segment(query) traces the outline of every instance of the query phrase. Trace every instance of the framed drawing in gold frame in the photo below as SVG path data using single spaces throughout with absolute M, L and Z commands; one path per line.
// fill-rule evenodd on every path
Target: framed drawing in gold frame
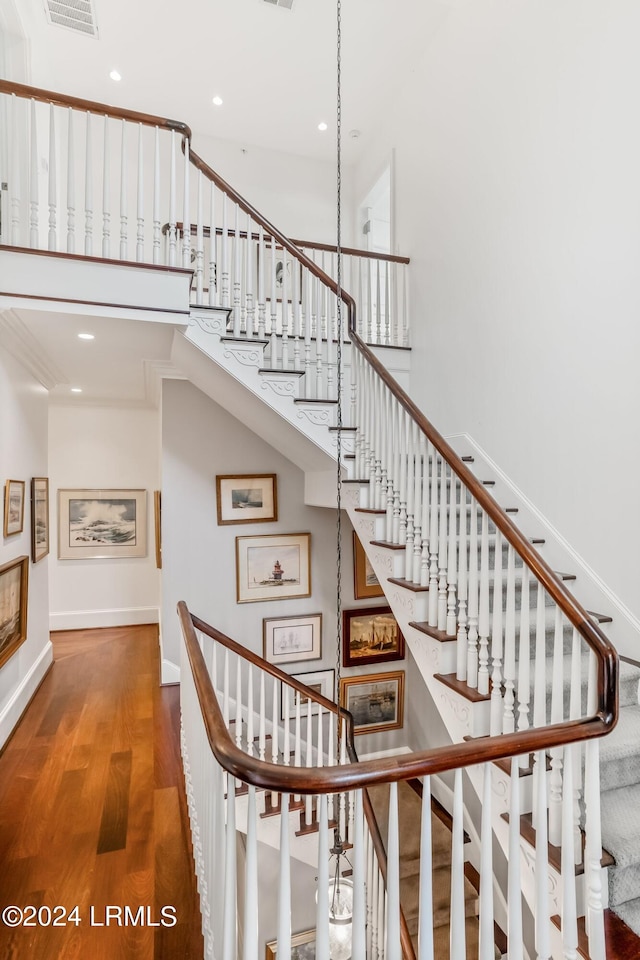
M 355 531 L 353 535 L 354 577 L 354 596 L 355 600 L 383 597 L 384 592 L 361 543 Z
M 31 538 L 32 560 L 34 564 L 41 560 L 49 553 L 50 545 L 49 520 L 49 478 L 35 477 L 31 481 Z
M 4 537 L 8 537 L 22 532 L 24 524 L 25 481 L 7 479 L 5 485 L 4 514 Z
M 0 666 L 7 662 L 26 639 L 27 633 L 28 580 L 29 562 L 29 556 L 21 556 L 0 566 Z

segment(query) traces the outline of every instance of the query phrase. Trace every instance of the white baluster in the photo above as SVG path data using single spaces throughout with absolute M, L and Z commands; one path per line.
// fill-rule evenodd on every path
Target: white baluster
M 515 554 L 513 546 L 509 544 L 508 551 L 505 620 L 504 678 L 504 698 L 503 733 L 512 733 L 515 729 L 515 722 L 514 705 L 515 701 L 516 655 L 515 628 Z
M 226 826 L 224 882 L 225 895 L 224 902 L 222 960 L 236 960 L 236 905 L 237 901 L 236 890 L 236 843 L 235 810 L 236 804 L 233 778 L 229 774 L 227 786 L 226 815 Z
M 238 336 L 242 330 L 241 321 L 241 285 L 240 252 L 239 217 L 239 207 L 235 203 L 233 249 L 233 255 L 232 262 L 233 266 L 232 289 L 232 303 L 234 332 L 234 336 Z
M 169 266 L 176 266 L 177 230 L 176 205 L 176 196 L 177 190 L 176 181 L 177 177 L 176 168 L 176 132 L 172 129 L 171 136 L 170 171 L 169 194 Z
M 389 344 L 393 341 L 391 340 L 390 317 L 390 293 L 389 270 L 389 262 L 385 261 L 385 284 L 384 306 L 385 322 L 385 343 Z
M 546 724 L 547 709 L 546 700 L 546 625 L 545 592 L 541 583 L 537 582 L 536 620 L 534 674 L 534 726 L 538 728 Z
M 72 108 L 68 108 L 68 133 L 67 156 L 67 253 L 75 253 L 75 158 L 73 128 L 73 113 Z
M 549 782 L 549 841 L 556 846 L 560 846 L 562 841 L 562 760 L 563 752 L 561 747 L 550 749 L 551 767 Z M 563 630 L 562 613 L 556 605 L 555 614 L 554 642 L 552 668 L 553 674 L 551 696 L 551 723 L 562 723 L 564 713 L 563 696 Z
M 562 887 L 562 933 L 564 960 L 576 960 L 577 956 L 578 933 L 577 925 L 576 882 L 575 870 L 576 856 L 574 848 L 573 772 L 573 746 L 570 744 L 564 747 L 564 793 L 562 805 L 562 838 L 561 861 Z
M 337 395 L 337 387 L 335 393 L 333 388 L 334 372 L 334 360 L 333 356 L 334 348 L 334 326 L 332 320 L 333 307 L 337 302 L 327 287 L 323 287 L 326 306 L 326 356 L 327 382 L 326 395 L 327 399 L 334 399 Z M 334 276 L 333 270 L 329 272 Z M 295 262 L 291 265 L 295 268 Z M 330 261 L 333 263 L 333 256 Z M 324 258 L 323 260 L 323 270 L 324 268 Z
M 389 797 L 387 857 L 387 901 L 386 960 L 398 960 L 402 957 L 400 938 L 400 888 L 399 865 L 399 836 L 397 782 L 389 785 L 390 792 Z
M 352 957 L 365 957 L 366 943 L 365 924 L 366 926 L 364 840 L 363 831 L 364 823 L 362 790 L 356 790 L 355 795 L 355 805 L 353 829 L 353 897 L 352 920 Z
M 278 741 L 279 737 L 278 706 L 278 680 L 274 676 L 272 691 L 272 735 L 271 763 L 278 764 Z M 272 806 L 276 805 L 278 801 L 278 795 L 276 791 L 271 791 L 271 802 Z
M 530 602 L 529 579 L 529 568 L 523 563 L 522 574 L 521 606 L 519 648 L 518 655 L 518 730 L 523 731 L 528 729 L 530 725 L 529 716 L 530 687 Z M 520 758 L 519 765 L 523 768 L 527 766 L 529 759 L 526 755 Z
M 50 107 L 49 138 L 49 167 L 48 190 L 49 223 L 48 240 L 48 249 L 54 252 L 57 248 L 57 185 L 55 119 L 54 106 L 51 102 Z
M 266 329 L 265 322 L 266 306 L 264 269 L 265 255 L 264 233 L 261 225 L 258 232 L 258 247 L 257 256 L 258 260 L 257 285 L 258 307 L 258 338 L 264 339 Z
M 128 203 L 127 190 L 127 166 L 126 143 L 126 122 L 123 118 L 121 126 L 121 158 L 120 181 L 120 240 L 119 255 L 121 260 L 126 260 L 128 256 L 128 214 L 127 207 Z
M 195 264 L 196 274 L 196 304 L 203 304 L 204 268 L 204 242 L 203 209 L 203 176 L 202 171 L 198 171 L 197 186 L 197 210 L 196 233 L 196 260 Z
M 489 649 L 490 617 L 489 554 L 488 517 L 486 511 L 482 509 L 481 514 L 482 518 L 481 541 L 478 628 L 479 638 L 478 692 L 484 695 L 489 694 Z
M 110 233 L 111 229 L 110 194 L 110 163 L 109 140 L 109 118 L 105 114 L 104 123 L 103 146 L 103 186 L 102 217 L 103 221 L 102 240 L 102 258 L 110 258 Z
M 602 854 L 599 743 L 599 739 L 592 739 L 585 743 L 585 851 L 584 858 L 585 880 L 585 921 L 589 944 L 589 954 L 592 960 L 605 960 L 606 954 L 604 930 L 601 858 Z M 589 695 L 587 709 L 588 715 L 592 715 L 597 707 L 597 686 L 595 653 L 589 652 Z
M 513 757 L 511 763 L 509 819 L 508 887 L 508 932 L 509 960 L 523 960 L 523 936 L 521 891 L 522 887 L 521 844 L 520 824 L 521 812 L 519 766 L 518 757 Z
M 305 398 L 310 398 L 312 394 L 311 359 L 312 319 L 312 276 L 309 270 L 305 268 L 303 280 L 304 298 L 303 304 L 304 320 L 304 369 L 305 373 L 304 380 L 304 390 Z
M 285 370 L 289 368 L 289 345 L 288 341 L 289 333 L 289 316 L 287 272 L 287 251 L 283 247 L 282 254 L 282 288 L 281 292 L 282 314 L 282 368 Z
M 433 927 L 433 887 L 432 872 L 433 868 L 432 845 L 432 824 L 430 776 L 423 777 L 421 815 L 421 823 L 419 907 L 419 954 L 420 960 L 434 960 Z
M 189 138 L 184 138 L 184 169 L 183 192 L 183 227 L 182 250 L 182 266 L 188 269 L 191 265 L 191 227 L 190 204 L 190 159 Z
M 399 406 L 399 433 L 398 438 L 400 455 L 399 464 L 400 468 L 399 479 L 399 543 L 405 546 L 407 535 L 407 483 L 408 461 L 407 436 L 406 427 L 408 418 L 406 412 Z M 377 458 L 377 431 L 379 427 L 380 418 L 377 408 L 374 408 L 373 413 L 374 449 L 376 453 L 375 465 L 376 473 L 376 484 L 379 479 L 379 462 Z M 380 385 L 379 378 L 374 375 L 374 385 L 376 399 Z
M 279 885 L 278 894 L 278 960 L 291 960 L 291 890 L 289 844 L 289 804 L 290 798 L 286 793 L 281 795 L 280 852 Z
M 416 461 L 413 440 L 413 421 L 406 415 L 405 420 L 405 444 L 407 464 L 406 491 L 406 526 L 405 549 L 405 579 L 411 582 L 413 569 L 414 539 L 414 505 Z M 382 479 L 382 486 L 386 484 L 383 470 Z M 379 421 L 383 421 L 385 416 L 380 416 Z
M 449 490 L 448 528 L 448 567 L 447 574 L 448 590 L 446 632 L 448 636 L 456 637 L 456 598 L 457 576 L 457 494 L 458 480 L 455 474 L 451 471 Z
M 421 566 L 423 543 L 422 517 L 423 513 L 423 495 L 425 491 L 423 479 L 423 461 L 420 437 L 420 430 L 417 424 L 413 422 L 412 443 L 415 455 L 414 486 L 414 544 L 412 566 L 412 579 L 414 583 L 421 584 L 422 571 Z M 392 483 L 389 484 L 390 492 L 388 501 L 391 506 L 391 518 L 392 520 L 393 496 Z M 392 442 L 390 426 L 387 428 L 390 446 Z M 455 541 L 455 520 L 454 520 L 453 535 Z M 385 416 L 385 423 L 390 425 L 389 419 Z M 455 543 L 453 556 L 455 561 Z M 454 588 L 454 605 L 455 603 L 455 586 Z
M 441 463 L 440 492 L 439 501 L 440 505 L 439 524 L 438 578 L 438 605 L 437 624 L 439 631 L 445 632 L 447 624 L 447 603 L 448 595 L 447 572 L 448 563 L 447 558 L 448 541 L 447 536 L 447 505 L 448 501 L 447 490 L 447 465 L 444 458 Z
M 430 489 L 430 522 L 429 545 L 430 558 L 429 595 L 429 625 L 437 628 L 438 616 L 438 482 L 438 473 L 439 459 L 434 447 L 431 447 Z
M 503 602 L 502 589 L 502 534 L 496 529 L 495 551 L 493 561 L 493 614 L 491 628 L 491 713 L 490 728 L 491 736 L 495 737 L 502 732 L 502 653 L 503 649 L 502 640 L 502 606 Z
M 159 264 L 161 261 L 161 227 L 160 204 L 160 160 L 159 137 L 159 129 L 156 125 L 154 132 L 153 201 L 153 250 L 152 259 L 154 264 Z
M 222 193 L 222 235 L 221 240 L 220 263 L 221 303 L 222 307 L 228 307 L 230 298 L 229 284 L 228 249 L 228 242 L 227 197 L 225 193 Z
M 209 259 L 206 265 L 208 290 L 208 301 L 209 305 L 215 305 L 217 300 L 216 293 L 217 282 L 216 269 L 217 233 L 215 215 L 215 184 L 211 180 L 210 185 L 209 240 Z
M 265 673 L 261 669 L 260 673 L 259 716 L 259 760 L 265 761 L 266 741 L 266 719 L 265 696 Z
M 305 758 L 305 765 L 310 768 L 313 764 L 313 747 L 312 724 L 312 703 L 311 698 L 307 698 L 307 705 L 306 743 Z M 305 798 L 305 821 L 308 827 L 313 821 L 313 796 L 308 794 Z M 319 716 L 319 724 L 321 724 L 321 710 L 319 706 L 318 710 Z M 323 762 L 319 753 L 318 757 L 319 765 Z
M 550 938 L 549 889 L 546 774 L 546 756 L 543 750 L 536 753 L 535 769 L 539 771 L 535 784 L 536 800 L 533 823 L 535 830 L 535 912 L 535 942 L 538 960 L 547 960 L 551 957 Z
M 320 282 L 318 278 L 314 278 L 314 301 L 313 306 L 315 309 L 315 397 L 320 400 L 323 396 L 323 349 L 322 332 L 323 328 L 322 321 L 322 295 Z
M 481 819 L 480 880 L 479 941 L 479 960 L 495 960 L 494 935 L 493 863 L 492 802 L 492 766 L 489 762 L 483 765 L 483 793 Z M 519 851 L 516 863 L 519 868 Z
M 237 655 L 236 662 L 236 698 L 235 721 L 235 734 L 236 746 L 240 751 L 242 748 L 242 738 L 243 726 L 242 715 L 243 711 L 242 698 L 242 659 Z
M 301 302 L 301 265 L 294 261 L 292 301 L 293 299 L 293 334 L 295 338 L 294 343 L 294 360 L 293 365 L 294 369 L 299 371 L 301 368 L 301 349 L 302 327 Z
M 39 247 L 39 204 L 38 171 L 37 128 L 36 103 L 32 98 L 31 102 L 30 145 L 30 174 L 29 191 L 30 247 L 35 248 Z M 20 218 L 19 214 L 20 200 L 20 168 L 19 141 L 17 110 L 17 100 L 13 94 L 14 109 L 13 113 L 14 127 L 14 151 L 12 209 L 12 240 L 15 245 L 19 244 L 19 232 Z
M 258 855 L 256 821 L 257 817 L 255 787 L 249 784 L 248 794 L 247 832 L 245 872 L 244 911 L 243 960 L 258 960 L 258 898 L 259 894 L 258 879 Z
M 316 941 L 315 950 L 316 960 L 329 960 L 329 847 L 327 798 L 324 794 L 319 797 L 318 831 L 318 861 L 316 931 Z
M 467 596 L 468 588 L 467 565 L 467 506 L 466 501 L 467 489 L 461 482 L 460 489 L 459 514 L 459 544 L 458 555 L 459 559 L 458 580 L 458 621 L 456 662 L 456 676 L 458 680 L 466 681 L 467 673 Z
M 295 713 L 294 736 L 294 766 L 299 767 L 301 764 L 301 694 L 293 691 L 295 699 Z M 295 803 L 300 801 L 300 795 L 296 794 L 294 798 Z
M 454 778 L 453 818 L 452 827 L 451 882 L 450 917 L 450 954 L 451 960 L 464 960 L 466 953 L 465 909 L 464 886 L 464 846 L 462 768 L 456 768 Z
M 573 793 L 574 815 L 574 852 L 577 864 L 582 863 L 581 810 L 581 792 L 582 748 L 580 743 L 576 742 L 573 746 Z M 572 634 L 571 676 L 570 687 L 569 719 L 574 720 L 578 719 L 582 716 L 581 699 L 582 686 L 581 669 L 581 640 L 579 632 L 574 627 Z
M 476 500 L 472 497 L 470 508 L 469 560 L 467 614 L 468 621 L 467 634 L 467 684 L 473 688 L 477 688 L 478 680 L 478 568 L 478 509 Z
M 87 110 L 86 117 L 85 188 L 85 228 L 84 251 L 85 255 L 90 256 L 93 254 L 93 177 L 92 144 L 91 115 Z
M 144 259 L 144 166 L 143 143 L 143 126 L 140 122 L 138 132 L 138 152 L 137 183 L 137 197 L 136 220 L 137 229 L 136 234 L 136 261 L 141 263 Z
M 248 336 L 255 336 L 256 332 L 255 317 L 254 282 L 254 250 L 253 245 L 252 222 L 250 215 L 247 213 L 246 230 L 245 259 L 246 263 L 246 284 L 245 297 L 246 327 Z
M 381 315 L 381 289 L 380 266 L 380 260 L 375 260 L 376 272 L 376 327 L 375 344 L 383 344 L 382 334 Z
M 248 666 L 247 707 L 247 751 L 250 756 L 254 756 L 254 721 L 253 690 L 253 667 L 249 662 Z

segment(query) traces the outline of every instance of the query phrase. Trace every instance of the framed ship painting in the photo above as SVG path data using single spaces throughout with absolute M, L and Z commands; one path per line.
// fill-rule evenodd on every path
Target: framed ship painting
M 277 600 L 311 596 L 310 533 L 299 533 L 241 537 L 236 537 L 236 583 L 238 603 Z
M 348 667 L 403 659 L 405 654 L 405 641 L 390 607 L 359 608 L 343 611 L 343 666 Z
M 10 659 L 27 637 L 27 609 L 29 558 L 24 555 L 0 566 L 0 666 Z
M 355 735 L 403 728 L 404 694 L 404 671 L 392 672 L 344 678 L 340 680 L 340 704 L 352 714 L 354 719 L 354 731 Z
M 322 613 L 297 617 L 269 618 L 263 620 L 263 656 L 266 661 L 277 666 L 289 663 L 320 659 L 322 654 Z
M 147 499 L 145 490 L 133 489 L 59 489 L 58 494 L 58 555 L 60 559 L 138 558 L 147 556 Z

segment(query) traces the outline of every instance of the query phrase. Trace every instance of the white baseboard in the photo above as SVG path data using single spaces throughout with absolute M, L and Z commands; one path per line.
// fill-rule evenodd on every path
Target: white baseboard
M 161 673 L 161 684 L 165 684 L 180 683 L 180 667 L 171 661 L 162 658 Z
M 65 630 L 86 629 L 135 625 L 159 622 L 159 612 L 158 607 L 147 607 L 94 610 L 84 610 L 50 613 L 50 630 L 54 631 Z
M 52 643 L 47 640 L 40 654 L 3 709 L 0 713 L 0 747 L 4 746 L 15 727 L 52 662 Z

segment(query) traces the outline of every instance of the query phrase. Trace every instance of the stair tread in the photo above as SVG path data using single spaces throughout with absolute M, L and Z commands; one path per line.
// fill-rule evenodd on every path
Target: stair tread
M 536 832 L 533 826 L 531 812 L 520 816 L 520 832 L 523 838 L 535 848 L 535 844 Z M 561 848 L 549 843 L 548 846 L 548 854 L 549 864 L 560 873 L 561 869 Z M 613 857 L 609 851 L 603 847 L 601 862 L 602 867 L 612 866 L 615 862 Z M 577 864 L 575 871 L 577 877 L 585 872 L 582 864 Z M 509 817 L 508 813 L 504 813 L 500 816 L 507 822 L 509 822 Z M 584 832 L 581 831 L 583 845 L 584 843 Z
M 421 632 L 440 642 L 452 642 L 456 640 L 456 637 L 448 634 L 444 631 L 439 630 L 431 625 L 426 621 L 419 622 L 411 621 L 409 625 Z
M 604 920 L 606 951 L 607 960 L 628 960 L 632 957 L 640 957 L 640 939 L 628 925 L 611 909 L 604 909 Z M 585 918 L 581 916 L 578 920 L 578 953 L 586 960 L 590 957 L 588 939 L 585 927 Z M 561 918 L 557 915 L 552 915 L 551 921 L 557 929 L 561 929 Z
M 485 695 L 480 693 L 476 689 L 469 687 L 465 681 L 458 680 L 455 673 L 449 674 L 435 674 L 434 677 L 445 685 L 459 694 L 463 697 L 471 702 L 483 702 L 490 699 L 490 693 Z
M 640 863 L 640 830 L 633 829 L 637 819 L 637 813 L 640 809 L 640 782 L 627 786 L 601 791 L 602 833 L 602 842 L 611 853 L 618 869 L 634 865 Z
M 277 368 L 259 368 L 258 371 L 259 374 L 267 374 L 271 375 L 276 374 L 291 376 L 296 376 L 300 377 L 305 375 L 305 372 L 302 370 L 297 370 L 293 369 L 289 370 L 285 370 Z
M 400 586 L 414 593 L 419 593 L 428 592 L 428 586 L 423 586 L 414 583 L 403 578 L 387 578 L 387 582 Z
M 373 540 L 369 542 L 373 546 L 381 547 L 386 549 L 398 551 L 406 551 L 406 544 L 396 544 L 388 541 L 378 540 Z
M 334 406 L 337 405 L 338 401 L 333 399 L 311 398 L 294 398 L 294 404 L 304 404 L 319 405 L 321 404 Z M 285 370 L 280 372 L 286 372 Z
M 226 335 L 220 338 L 221 342 L 226 343 L 239 343 L 245 345 L 252 345 L 250 346 L 258 345 L 267 346 L 269 341 L 261 339 L 249 339 L 245 337 L 238 337 Z
M 598 613 L 593 611 L 587 610 L 586 612 L 600 624 L 605 623 L 609 623 L 613 622 L 613 618 L 609 615 Z
M 376 515 L 386 515 L 386 510 L 374 508 L 357 507 L 354 512 L 361 513 Z

